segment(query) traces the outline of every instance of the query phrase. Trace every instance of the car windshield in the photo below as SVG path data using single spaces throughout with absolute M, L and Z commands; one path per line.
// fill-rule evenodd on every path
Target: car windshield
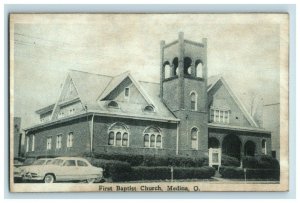
M 44 164 L 46 160 L 38 160 L 34 161 L 32 165 L 43 165 Z
M 61 165 L 63 161 L 64 160 L 59 159 L 55 159 L 51 162 L 49 162 L 53 165 Z

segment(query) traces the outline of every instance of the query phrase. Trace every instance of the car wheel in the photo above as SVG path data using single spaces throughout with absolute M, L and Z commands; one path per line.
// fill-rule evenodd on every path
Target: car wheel
M 89 183 L 94 183 L 96 179 L 95 178 L 91 178 L 86 180 L 88 184 Z
M 47 174 L 44 178 L 44 183 L 53 183 L 55 180 L 54 175 L 50 174 Z

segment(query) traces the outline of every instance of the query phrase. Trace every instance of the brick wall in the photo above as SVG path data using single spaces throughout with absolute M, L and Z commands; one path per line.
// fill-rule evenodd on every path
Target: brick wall
M 89 123 L 90 117 L 85 117 L 77 119 L 67 122 L 58 124 L 38 130 L 28 132 L 26 136 L 29 136 L 30 140 L 29 148 L 29 152 L 26 152 L 25 157 L 49 156 L 81 156 L 90 152 L 90 138 Z M 73 147 L 67 149 L 67 135 L 72 131 L 74 136 L 73 141 Z M 61 133 L 62 137 L 61 149 L 56 149 L 56 138 Z M 52 136 L 52 143 L 51 150 L 47 150 L 46 145 L 47 147 L 47 138 Z M 32 135 L 35 135 L 35 150 L 31 152 L 32 146 Z
M 94 121 L 94 136 L 93 140 L 94 145 L 93 148 L 95 153 L 121 153 L 128 154 L 132 153 L 137 154 L 159 154 L 164 155 L 176 152 L 176 143 L 177 131 L 175 123 L 169 123 L 150 121 L 137 120 L 121 118 L 116 118 L 95 116 Z M 108 145 L 108 130 L 111 125 L 117 122 L 125 124 L 128 128 L 129 134 L 129 147 L 125 147 L 113 146 Z M 144 146 L 144 138 L 143 133 L 146 127 L 150 126 L 158 127 L 161 131 L 162 135 L 162 149 L 146 148 Z

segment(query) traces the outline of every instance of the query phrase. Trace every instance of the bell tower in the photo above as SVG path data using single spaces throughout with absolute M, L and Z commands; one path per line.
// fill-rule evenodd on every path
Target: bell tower
M 179 130 L 179 154 L 189 155 L 202 152 L 207 153 L 208 132 L 207 127 L 208 118 L 207 103 L 207 39 L 203 38 L 201 43 L 184 39 L 184 34 L 180 32 L 177 40 L 167 44 L 161 40 L 160 86 L 160 95 L 161 99 L 176 116 L 180 119 Z

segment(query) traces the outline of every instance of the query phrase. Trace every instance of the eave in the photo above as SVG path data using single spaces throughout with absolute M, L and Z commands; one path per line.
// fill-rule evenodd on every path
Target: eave
M 35 130 L 54 125 L 70 121 L 76 119 L 86 116 L 94 115 L 99 116 L 105 117 L 124 118 L 136 120 L 153 121 L 161 122 L 174 123 L 179 123 L 180 121 L 179 119 L 173 118 L 159 118 L 148 116 L 129 115 L 120 113 L 116 113 L 97 111 L 93 111 L 89 110 L 89 111 L 62 118 L 56 120 L 38 124 L 31 127 L 25 128 L 24 131 L 26 131 Z
M 262 133 L 267 134 L 271 134 L 271 131 L 266 130 L 261 128 L 245 127 L 239 126 L 225 125 L 212 123 L 208 123 L 208 128 L 216 129 L 231 130 L 236 131 L 249 132 Z

